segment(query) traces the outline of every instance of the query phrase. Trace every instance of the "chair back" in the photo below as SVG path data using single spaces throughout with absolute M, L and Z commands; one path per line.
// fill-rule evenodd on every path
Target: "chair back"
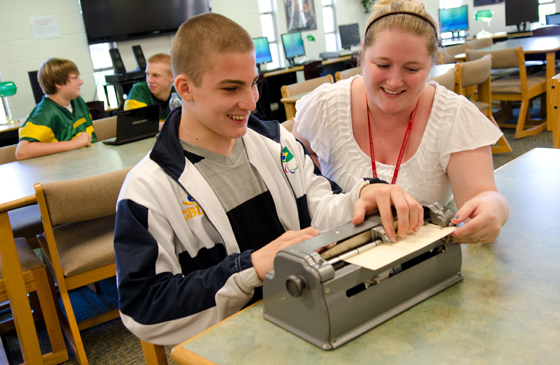
M 532 32 L 533 37 L 547 36 L 554 35 L 559 35 L 560 33 L 560 26 L 556 25 L 558 26 L 551 26 L 534 29 Z
M 456 72 L 455 68 L 450 68 L 446 73 L 430 78 L 430 81 L 435 81 L 439 84 L 443 86 L 448 90 L 456 92 L 455 88 L 456 86 Z
M 333 83 L 334 81 L 332 75 L 328 75 L 324 76 L 302 82 L 289 85 L 285 85 L 281 87 L 282 97 L 288 97 L 312 91 L 319 86 L 325 83 Z
M 104 102 L 102 101 L 89 101 L 91 102 L 86 102 L 86 104 L 89 110 L 92 120 L 95 120 L 104 118 L 105 116 Z
M 15 153 L 17 146 L 18 145 L 8 145 L 10 146 L 1 147 L 0 150 L 0 165 L 8 163 L 15 162 L 16 160 Z
M 491 56 L 492 62 L 492 69 L 497 69 L 516 68 L 520 67 L 520 61 L 518 57 L 518 50 L 520 50 L 523 55 L 522 47 L 508 49 L 489 51 L 467 50 L 467 60 L 470 61 L 478 60 L 488 54 L 492 55 Z M 524 57 L 523 59 L 523 65 L 524 63 Z
M 127 173 L 132 168 L 127 168 L 121 170 L 94 176 L 63 181 L 41 184 L 35 184 L 39 205 L 41 209 L 41 213 L 44 221 L 48 219 L 53 227 L 63 224 L 88 220 L 112 215 L 116 213 L 116 204 L 119 193 Z M 45 207 L 48 211 L 43 211 Z
M 36 105 L 37 104 L 41 101 L 44 94 L 39 82 L 38 81 L 38 71 L 29 71 L 28 74 L 29 79 L 33 94 Z
M 339 71 L 335 73 L 335 81 L 339 81 L 343 79 L 347 79 L 362 72 L 362 68 L 360 67 L 356 67 L 348 69 L 341 71 Z
M 106 118 L 94 120 L 92 121 L 95 133 L 98 141 L 101 141 L 116 137 L 116 121 L 118 117 L 115 116 Z
M 454 56 L 458 54 L 465 53 L 467 49 L 470 49 L 470 45 L 467 41 L 465 43 L 457 45 L 445 47 L 438 52 L 438 64 L 445 64 L 456 63 Z
M 306 80 L 308 80 L 313 79 L 319 77 L 323 69 L 322 66 L 322 61 L 318 60 L 320 61 L 313 61 L 308 63 L 304 65 L 304 71 L 303 69 L 305 81 Z
M 490 81 L 492 66 L 492 56 L 489 54 L 485 54 L 482 58 L 475 60 L 457 64 L 456 68 L 459 73 L 458 82 L 458 88 L 461 89 L 473 86 L 478 86 Z
M 483 48 L 492 46 L 493 44 L 493 39 L 491 38 L 483 38 L 479 39 L 475 39 L 467 42 L 465 42 L 469 44 L 469 49 L 475 50 Z

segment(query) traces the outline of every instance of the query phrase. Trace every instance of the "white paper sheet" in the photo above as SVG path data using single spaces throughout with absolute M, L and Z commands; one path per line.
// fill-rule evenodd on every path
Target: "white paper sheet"
M 403 238 L 398 238 L 397 242 L 393 244 L 382 244 L 375 247 L 355 256 L 349 258 L 345 260 L 346 262 L 367 268 L 372 270 L 376 270 L 396 260 L 420 249 L 453 232 L 458 227 L 442 227 L 432 224 L 428 224 L 421 227 L 417 233 L 412 233 Z

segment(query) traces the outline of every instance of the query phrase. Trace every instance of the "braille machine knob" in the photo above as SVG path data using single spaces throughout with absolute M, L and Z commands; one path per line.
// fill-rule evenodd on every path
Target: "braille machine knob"
M 306 284 L 305 280 L 302 276 L 290 275 L 287 279 L 286 283 L 286 287 L 290 295 L 297 298 L 298 297 L 302 294 L 304 289 L 306 289 Z

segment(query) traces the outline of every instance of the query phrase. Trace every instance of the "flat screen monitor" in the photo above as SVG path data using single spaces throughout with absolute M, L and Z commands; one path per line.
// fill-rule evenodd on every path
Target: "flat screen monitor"
M 286 58 L 289 62 L 291 66 L 294 66 L 294 57 L 305 56 L 305 52 L 301 32 L 296 33 L 292 33 L 282 34 L 281 36 Z
M 209 0 L 84 0 L 80 0 L 87 38 L 89 44 L 129 40 L 175 33 L 181 24 L 189 18 L 202 13 L 209 12 Z
M 341 43 L 341 47 L 348 50 L 353 46 L 360 45 L 360 34 L 358 22 L 353 24 L 341 25 L 339 27 Z
M 560 25 L 560 13 L 556 13 L 554 14 L 550 14 L 546 15 L 546 24 L 549 25 Z
M 256 65 L 273 62 L 272 57 L 270 50 L 269 42 L 267 37 L 261 37 L 257 38 L 252 38 L 255 45 L 256 57 Z
M 468 30 L 469 26 L 468 19 L 468 5 L 464 5 L 459 7 L 443 9 L 439 9 L 439 21 L 441 32 L 452 32 L 464 30 Z
M 505 3 L 505 10 L 506 26 L 517 25 L 519 30 L 524 30 L 524 26 L 520 29 L 520 24 L 528 22 L 535 22 L 539 21 L 539 16 L 538 12 L 539 0 L 507 0 Z

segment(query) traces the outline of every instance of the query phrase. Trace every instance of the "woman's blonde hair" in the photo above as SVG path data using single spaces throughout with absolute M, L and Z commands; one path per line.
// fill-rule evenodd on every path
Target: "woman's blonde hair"
M 365 50 L 375 42 L 376 38 L 380 32 L 390 29 L 401 30 L 411 34 L 420 36 L 426 39 L 428 53 L 432 59 L 432 64 L 437 64 L 437 55 L 439 48 L 437 33 L 436 23 L 432 15 L 427 11 L 423 0 L 379 0 L 374 4 L 374 9 L 368 20 L 364 41 L 363 49 Z

